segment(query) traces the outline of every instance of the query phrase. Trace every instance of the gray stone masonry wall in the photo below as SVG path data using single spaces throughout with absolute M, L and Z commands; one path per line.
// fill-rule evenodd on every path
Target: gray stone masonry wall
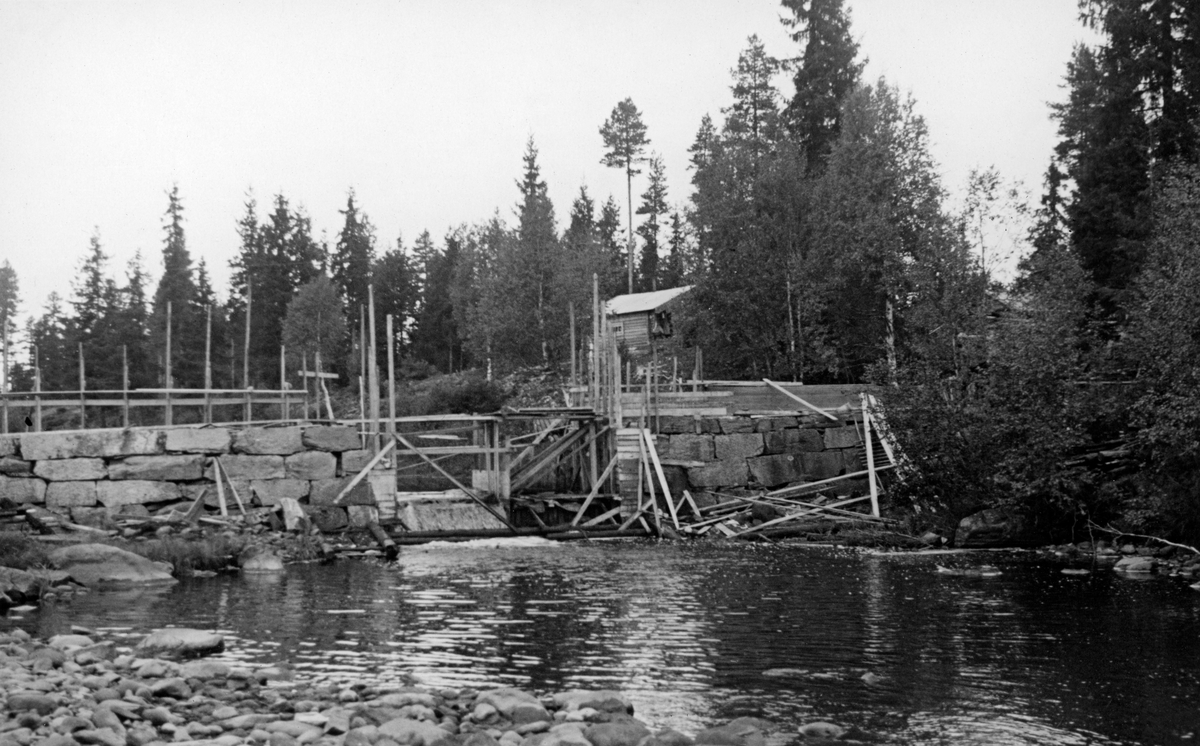
M 217 458 L 243 502 L 277 506 L 282 498 L 294 498 L 331 526 L 347 520 L 347 508 L 330 506 L 334 499 L 371 457 L 362 449 L 358 433 L 350 427 L 316 425 L 262 428 L 217 427 L 75 431 L 0 435 L 0 504 L 40 505 L 88 525 L 103 525 L 117 515 L 147 515 L 185 509 L 202 495 L 206 507 L 219 507 L 213 459 Z M 374 497 L 366 479 L 342 503 L 355 506 L 374 505 Z M 226 503 L 231 509 L 236 505 L 233 494 L 226 488 Z
M 663 416 L 658 418 L 657 451 L 667 467 L 681 472 L 676 478 L 686 477 L 689 486 L 697 490 L 716 490 L 743 487 L 774 489 L 794 483 L 820 480 L 858 471 L 862 440 L 859 429 L 851 415 L 844 415 L 836 423 L 814 414 L 799 416 L 735 416 L 715 417 Z M 853 483 L 838 489 L 854 488 Z

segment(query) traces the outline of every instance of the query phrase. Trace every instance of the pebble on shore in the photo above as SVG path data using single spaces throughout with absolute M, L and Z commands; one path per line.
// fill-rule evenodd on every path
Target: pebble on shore
M 689 736 L 670 729 L 656 731 L 633 715 L 633 705 L 618 692 L 574 690 L 540 698 L 517 688 L 427 690 L 415 687 L 307 682 L 282 667 L 243 668 L 203 658 L 182 662 L 164 657 L 140 657 L 153 647 L 120 648 L 83 629 L 39 642 L 22 630 L 0 635 L 0 746 L 417 746 L 765 746 L 772 733 L 788 742 L 796 737 L 836 738 L 841 728 L 822 723 L 799 726 L 798 730 L 782 734 L 772 723 L 754 718 L 740 718 Z

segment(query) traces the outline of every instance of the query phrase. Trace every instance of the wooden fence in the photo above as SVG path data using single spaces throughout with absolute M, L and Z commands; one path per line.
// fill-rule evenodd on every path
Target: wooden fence
M 240 421 L 248 423 L 254 420 L 254 407 L 268 406 L 276 416 L 268 418 L 274 421 L 305 418 L 310 410 L 309 392 L 286 389 L 279 390 L 247 389 L 196 389 L 172 388 L 162 389 L 44 391 L 0 393 L 0 432 L 21 431 L 42 431 L 47 414 L 55 413 L 78 418 L 71 422 L 71 429 L 86 429 L 90 418 L 103 420 L 119 414 L 120 426 L 155 424 L 170 425 L 179 424 L 177 420 L 195 423 L 214 423 L 214 409 L 225 408 L 225 414 L 240 414 Z M 149 423 L 135 416 L 136 422 L 130 422 L 133 412 L 147 410 L 161 410 L 161 421 Z M 222 422 L 239 421 L 227 416 L 216 420 Z M 19 425 L 13 427 L 10 415 L 16 415 Z M 176 417 L 180 410 L 189 413 L 181 418 Z

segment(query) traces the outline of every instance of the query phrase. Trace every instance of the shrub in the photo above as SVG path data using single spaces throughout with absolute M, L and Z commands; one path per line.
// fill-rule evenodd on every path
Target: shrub
M 443 381 L 436 385 L 430 393 L 430 410 L 435 413 L 454 413 L 467 414 L 488 413 L 498 411 L 505 403 L 506 397 L 502 388 L 493 382 L 478 378 L 472 378 L 458 381 L 450 380 Z

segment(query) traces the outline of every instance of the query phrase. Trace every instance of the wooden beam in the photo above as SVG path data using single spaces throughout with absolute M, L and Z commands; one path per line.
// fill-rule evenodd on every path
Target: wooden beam
M 543 455 L 541 460 L 527 468 L 516 478 L 512 482 L 512 489 L 516 490 L 524 486 L 547 466 L 555 461 L 564 451 L 582 438 L 587 431 L 580 428 L 563 439 Z
M 838 422 L 838 418 L 822 409 L 815 406 L 770 380 L 766 378 L 762 378 L 763 382 L 793 400 L 799 403 L 808 409 L 813 411 L 832 421 Z
M 614 456 L 599 479 L 593 482 L 593 486 L 575 517 L 571 522 L 572 526 L 577 525 L 579 521 L 593 500 L 599 492 L 602 485 L 617 465 L 618 459 Z
M 769 496 L 780 496 L 844 480 L 866 476 L 868 474 L 868 470 L 863 470 L 825 479 L 794 486 L 778 489 L 765 494 Z M 890 465 L 885 465 L 876 468 L 876 472 L 888 469 L 895 468 Z
M 680 530 L 677 513 L 662 466 L 659 462 L 656 450 L 649 429 L 643 429 L 642 434 L 646 448 L 646 454 L 647 454 L 661 485 L 663 494 L 668 506 L 670 514 L 675 530 Z
M 339 493 L 332 504 L 338 505 L 396 445 L 396 440 L 389 440 L 379 451 L 350 482 Z M 397 440 L 401 440 L 397 435 Z
M 823 506 L 820 510 L 808 509 L 789 514 L 778 518 L 767 521 L 759 525 L 742 531 L 735 534 L 735 536 L 742 536 L 757 532 L 769 527 L 775 525 L 793 520 L 797 518 L 818 513 L 825 509 L 837 508 L 871 499 L 868 497 L 862 497 L 852 498 L 834 503 L 828 506 Z
M 415 453 L 436 470 L 453 483 L 457 487 L 462 490 L 473 500 L 499 520 L 516 534 L 518 530 L 505 518 L 485 503 L 470 489 L 465 486 L 439 465 L 406 440 L 401 435 L 397 434 L 380 453 L 385 453 L 398 442 Z
M 590 520 L 583 524 L 583 527 L 589 527 L 600 523 L 620 513 L 620 507 L 618 506 Z

